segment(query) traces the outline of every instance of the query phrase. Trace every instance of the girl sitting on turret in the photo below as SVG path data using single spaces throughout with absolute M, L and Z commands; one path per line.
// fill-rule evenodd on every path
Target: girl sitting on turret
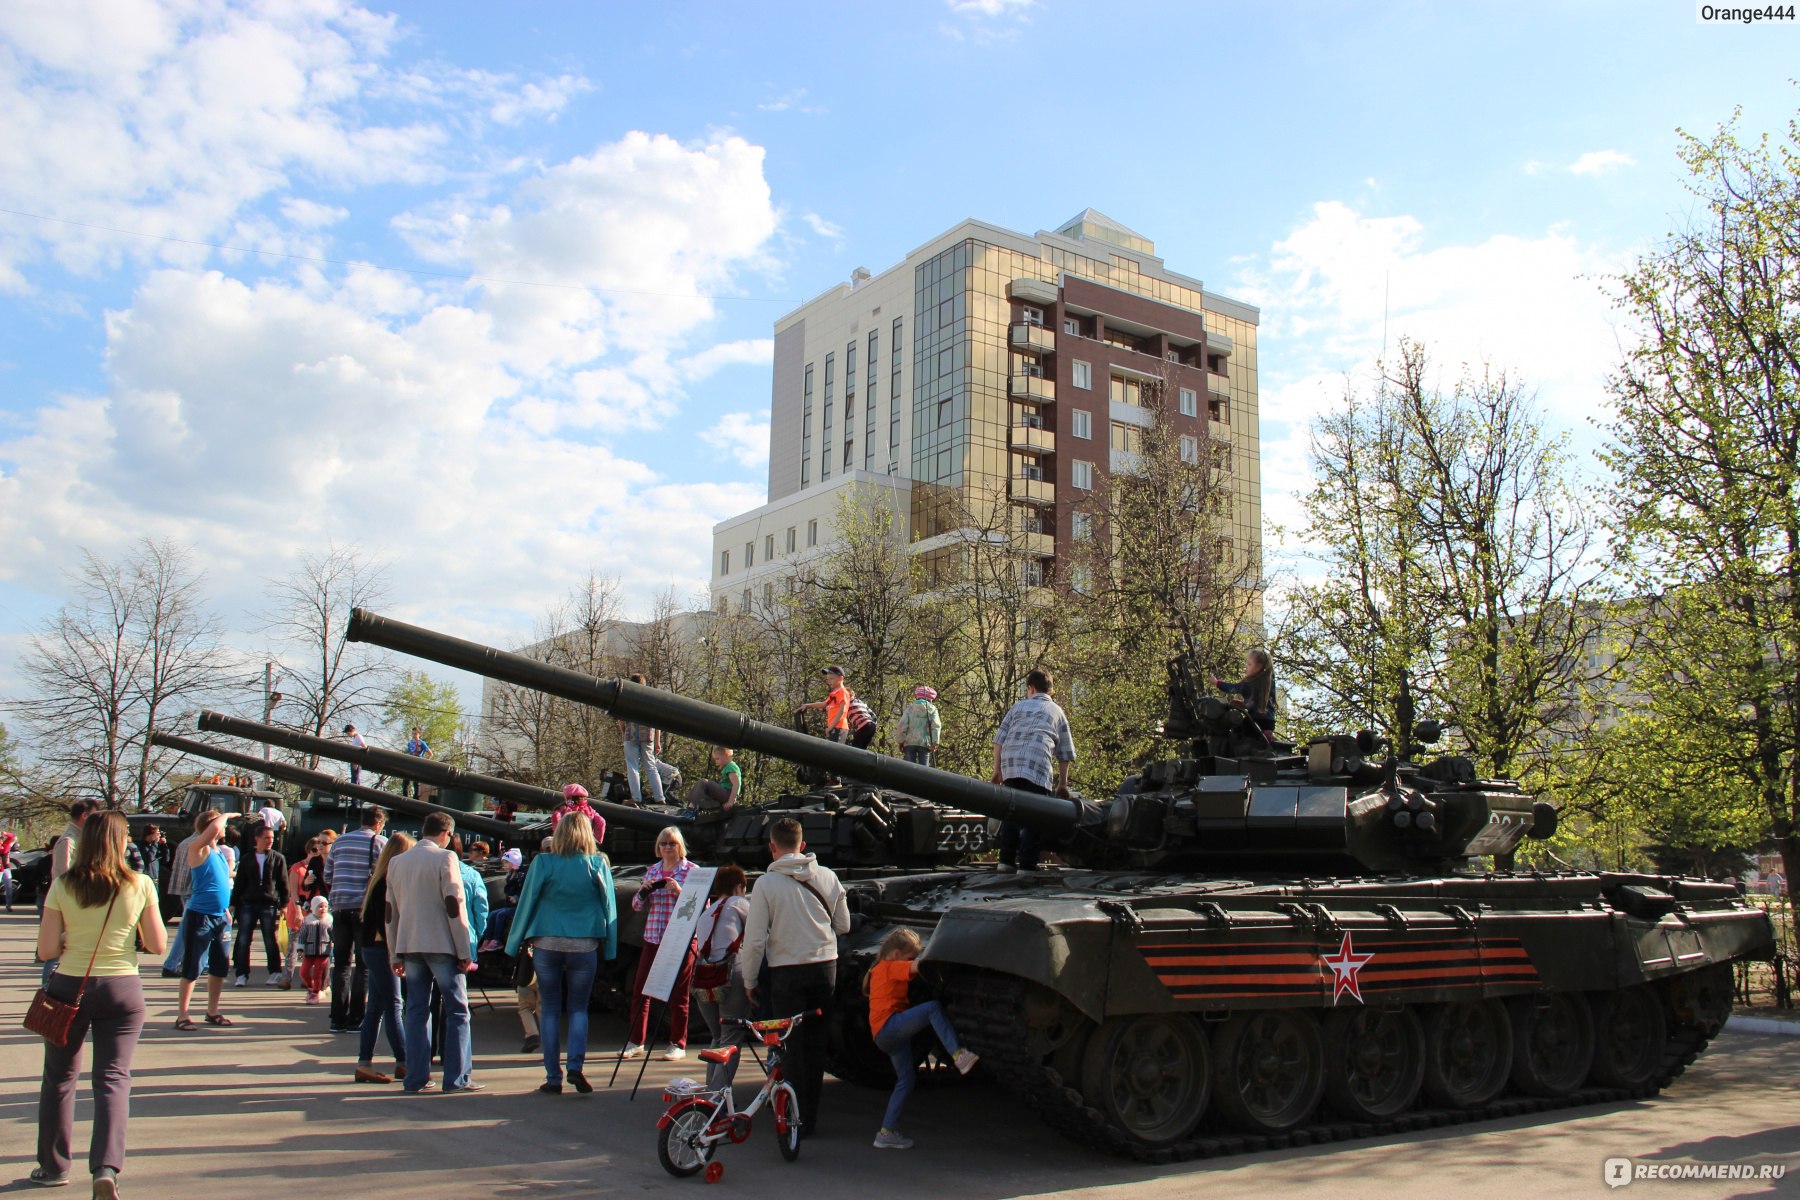
M 1246 654 L 1243 678 L 1235 684 L 1216 676 L 1213 683 L 1222 691 L 1241 696 L 1246 713 L 1257 726 L 1266 731 L 1273 732 L 1275 725 L 1275 691 L 1271 656 L 1266 649 L 1258 647 L 1250 650 Z

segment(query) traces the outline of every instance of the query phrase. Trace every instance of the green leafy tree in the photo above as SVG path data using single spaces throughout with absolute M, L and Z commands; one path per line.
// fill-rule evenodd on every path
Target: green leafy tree
M 416 727 L 431 748 L 431 757 L 460 768 L 467 765 L 465 749 L 460 739 L 464 719 L 456 687 L 451 682 L 435 680 L 422 671 L 404 670 L 389 689 L 381 705 L 381 719 L 390 747 L 402 750 Z
M 1611 513 L 1618 539 L 1631 550 L 1633 591 L 1658 601 L 1646 607 L 1635 672 L 1648 709 L 1667 728 L 1692 732 L 1674 747 L 1684 756 L 1689 802 L 1698 809 L 1747 787 L 1758 797 L 1766 834 L 1780 847 L 1790 888 L 1800 888 L 1800 778 L 1795 774 L 1800 693 L 1800 125 L 1790 121 L 1784 141 L 1743 144 L 1734 119 L 1706 139 L 1684 134 L 1679 152 L 1696 205 L 1694 217 L 1620 280 L 1619 303 L 1640 335 L 1612 382 L 1616 413 L 1605 458 L 1618 476 Z

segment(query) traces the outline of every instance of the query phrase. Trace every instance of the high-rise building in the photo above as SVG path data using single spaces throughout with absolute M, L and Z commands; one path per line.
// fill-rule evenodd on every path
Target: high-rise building
M 859 504 L 886 499 L 902 517 L 902 532 L 921 555 L 943 550 L 967 515 L 998 502 L 1030 571 L 1048 576 L 1071 541 L 1079 497 L 1129 465 L 1159 402 L 1183 447 L 1229 446 L 1232 544 L 1259 555 L 1261 525 L 1255 307 L 1207 291 L 1201 281 L 1167 270 L 1150 240 L 1090 208 L 1056 230 L 1028 236 L 970 219 L 936 237 L 878 275 L 865 270 L 779 319 L 775 324 L 768 504 L 715 525 L 711 592 L 715 607 L 751 605 L 771 596 L 778 580 L 835 537 L 835 517 L 844 496 Z

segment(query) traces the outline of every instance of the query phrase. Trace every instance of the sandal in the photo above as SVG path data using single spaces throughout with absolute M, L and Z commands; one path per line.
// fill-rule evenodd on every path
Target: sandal
M 58 1187 L 67 1186 L 69 1182 L 69 1176 L 67 1172 L 59 1174 L 38 1166 L 30 1172 L 28 1178 L 31 1183 L 43 1187 Z
M 210 1013 L 205 1015 L 204 1020 L 208 1025 L 224 1027 L 227 1026 L 232 1026 L 234 1022 L 221 1014 L 214 1014 Z
M 179 1017 L 174 1024 L 174 1030 L 182 1032 L 191 1032 L 196 1030 L 197 1026 L 193 1020 L 188 1017 Z

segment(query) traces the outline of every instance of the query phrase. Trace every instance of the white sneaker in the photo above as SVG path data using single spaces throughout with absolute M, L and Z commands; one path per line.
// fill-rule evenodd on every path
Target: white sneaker
M 686 1056 L 685 1048 L 681 1046 L 672 1046 L 659 1056 L 660 1061 L 671 1062 L 684 1060 Z
M 913 1148 L 914 1141 L 895 1130 L 881 1128 L 872 1143 L 875 1148 L 903 1150 Z
M 245 988 L 248 984 L 248 975 L 238 975 L 235 980 L 235 987 L 240 988 Z
M 288 986 L 286 980 L 285 973 L 279 972 L 270 975 L 266 981 L 266 986 L 273 988 L 284 988 Z
M 958 1050 L 954 1056 L 954 1064 L 959 1073 L 966 1075 L 971 1071 L 978 1061 L 978 1055 L 967 1049 L 963 1048 Z
M 635 1059 L 644 1057 L 646 1053 L 646 1048 L 640 1044 L 630 1044 L 618 1055 L 622 1059 Z

